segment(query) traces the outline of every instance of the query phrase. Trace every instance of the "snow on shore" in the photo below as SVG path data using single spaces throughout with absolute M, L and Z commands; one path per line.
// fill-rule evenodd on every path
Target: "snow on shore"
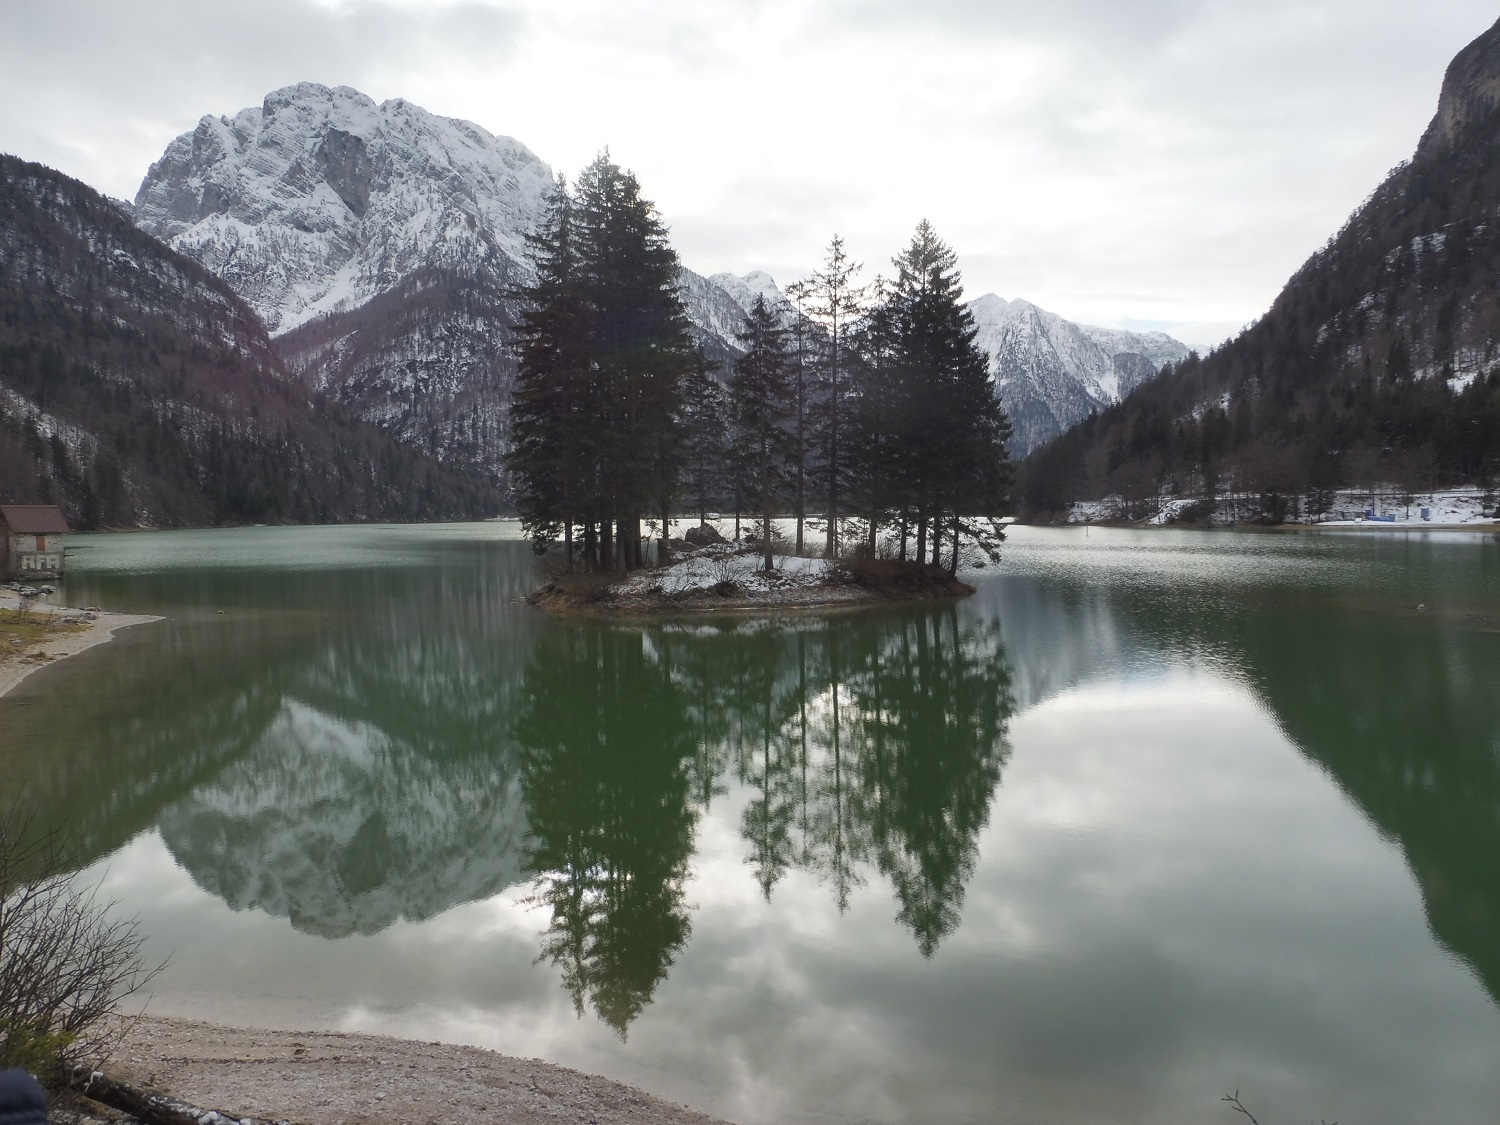
M 1485 504 L 1485 492 L 1475 487 L 1407 493 L 1393 485 L 1376 488 L 1338 491 L 1328 512 L 1316 518 L 1293 514 L 1292 503 L 1296 499 L 1298 512 L 1306 505 L 1304 497 L 1287 497 L 1288 511 L 1285 521 L 1291 524 L 1334 527 L 1398 528 L 1496 526 L 1495 503 Z M 1067 522 L 1077 524 L 1111 521 L 1125 521 L 1147 526 L 1164 526 L 1188 519 L 1203 502 L 1198 498 L 1163 495 L 1132 505 L 1119 496 L 1073 504 Z M 1262 517 L 1262 498 L 1257 494 L 1227 494 L 1218 496 L 1209 524 L 1220 526 L 1240 521 L 1259 521 Z M 1368 520 L 1367 512 L 1381 519 Z
M 744 553 L 733 544 L 715 544 L 679 560 L 668 567 L 636 572 L 623 584 L 630 591 L 643 594 L 658 591 L 672 595 L 711 590 L 725 582 L 732 583 L 748 594 L 768 594 L 782 590 L 810 588 L 827 584 L 832 572 L 828 560 L 773 554 L 774 570 L 768 574 L 762 570 L 764 559 L 761 553 Z

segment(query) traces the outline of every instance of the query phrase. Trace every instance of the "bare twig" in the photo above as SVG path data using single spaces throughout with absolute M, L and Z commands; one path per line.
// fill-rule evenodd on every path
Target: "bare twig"
M 1246 1116 L 1253 1125 L 1260 1125 L 1255 1116 L 1241 1103 L 1238 1089 L 1231 1095 L 1225 1095 L 1221 1100 L 1226 1103 L 1230 1104 L 1235 1111 Z
M 143 958 L 145 940 L 136 918 L 116 918 L 115 904 L 100 897 L 101 884 L 81 885 L 70 865 L 66 833 L 58 829 L 34 831 L 34 815 L 17 801 L 0 813 L 0 1066 L 25 1065 L 54 1082 L 74 1066 L 104 1061 L 126 1025 L 113 1025 L 109 1019 L 120 1001 L 143 988 L 166 964 L 148 968 Z
M 1230 1105 L 1236 1112 L 1245 1115 L 1253 1125 L 1259 1125 L 1258 1121 L 1242 1103 L 1237 1089 L 1234 1094 L 1223 1096 L 1221 1100 Z M 1339 1125 L 1338 1121 L 1329 1124 L 1326 1120 L 1321 1122 L 1321 1125 Z

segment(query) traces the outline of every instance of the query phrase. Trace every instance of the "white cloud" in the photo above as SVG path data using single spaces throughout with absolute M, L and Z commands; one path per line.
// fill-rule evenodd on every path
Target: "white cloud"
M 289 0 L 58 2 L 0 7 L 0 39 L 9 46 L 0 85 L 0 148 L 54 165 L 115 195 L 131 195 L 150 160 L 203 113 L 232 113 L 280 85 L 303 79 L 356 86 L 378 99 L 398 96 L 520 139 L 557 168 L 574 171 L 604 145 L 636 171 L 667 217 L 686 262 L 701 270 L 766 268 L 783 278 L 812 267 L 835 230 L 873 270 L 881 268 L 924 216 L 959 250 L 971 294 L 995 290 L 1092 323 L 1163 322 L 1205 344 L 1261 314 L 1286 277 L 1413 146 L 1432 112 L 1446 61 L 1495 18 L 1479 0 L 1409 4 L 1277 0 L 1252 6 L 1196 0 L 1065 0 L 1049 5 L 1006 0 L 728 0 L 445 3 Z

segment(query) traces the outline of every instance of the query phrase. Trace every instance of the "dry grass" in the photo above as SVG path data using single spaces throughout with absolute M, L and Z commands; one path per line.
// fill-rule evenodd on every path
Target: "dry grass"
M 88 623 L 62 617 L 44 609 L 0 609 L 0 660 L 35 658 L 38 651 L 48 643 L 87 630 Z
M 917 598 L 957 596 L 974 592 L 972 587 L 952 576 L 943 567 L 907 560 L 873 557 L 866 552 L 841 559 L 838 568 L 843 579 L 879 595 L 896 598 Z

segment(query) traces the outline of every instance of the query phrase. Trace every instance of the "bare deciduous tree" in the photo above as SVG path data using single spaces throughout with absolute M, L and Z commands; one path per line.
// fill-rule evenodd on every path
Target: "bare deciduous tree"
M 118 918 L 114 903 L 100 897 L 100 885 L 82 882 L 70 867 L 66 833 L 61 830 L 36 830 L 33 816 L 16 801 L 0 813 L 0 1067 L 23 1066 L 48 1085 L 64 1082 L 73 1068 L 102 1062 L 126 1025 L 110 1019 L 123 999 L 142 989 L 164 966 L 147 967 L 138 918 Z

